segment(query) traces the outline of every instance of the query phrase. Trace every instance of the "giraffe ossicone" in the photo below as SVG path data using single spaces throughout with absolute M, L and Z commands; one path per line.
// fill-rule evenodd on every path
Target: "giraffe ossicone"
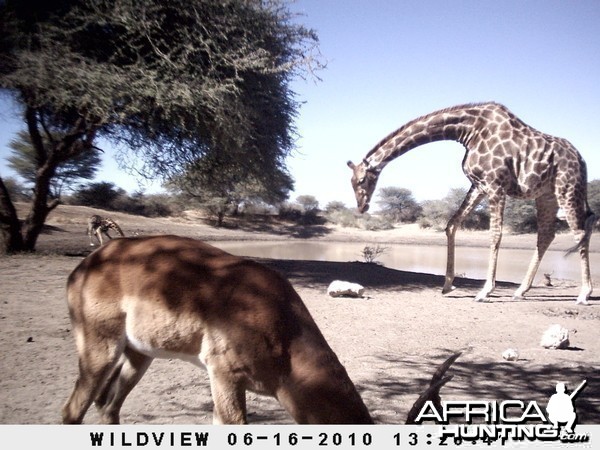
M 589 265 L 589 243 L 593 227 L 599 218 L 590 210 L 587 200 L 587 171 L 585 161 L 573 145 L 565 139 L 543 133 L 526 124 L 504 106 L 493 102 L 457 106 L 437 111 L 410 121 L 384 138 L 366 154 L 360 164 L 347 163 L 353 172 L 351 181 L 355 194 L 359 211 L 363 213 L 367 211 L 381 171 L 391 161 L 414 148 L 434 141 L 451 140 L 462 144 L 466 151 L 462 166 L 464 173 L 471 183 L 471 187 L 457 212 L 451 217 L 446 229 L 448 243 L 445 281 L 442 293 L 453 291 L 455 234 L 458 228 L 471 211 L 487 196 L 490 209 L 491 249 L 485 285 L 476 296 L 476 301 L 486 301 L 495 288 L 498 252 L 502 235 L 503 215 L 507 196 L 524 199 L 535 199 L 537 209 L 538 231 L 536 248 L 523 281 L 515 293 L 514 298 L 522 298 L 531 287 L 542 257 L 555 237 L 555 220 L 560 207 L 563 211 L 577 243 L 569 252 L 579 251 L 581 263 L 581 289 L 576 302 L 584 305 L 593 291 Z

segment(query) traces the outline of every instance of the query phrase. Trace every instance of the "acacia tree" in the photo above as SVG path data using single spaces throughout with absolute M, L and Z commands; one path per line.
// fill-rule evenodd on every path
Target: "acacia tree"
M 395 222 L 415 222 L 418 218 L 421 212 L 421 207 L 414 198 L 412 193 L 408 188 L 394 187 L 384 187 L 379 190 L 379 200 L 377 203 L 380 205 L 383 216 Z
M 50 181 L 49 197 L 52 199 L 59 199 L 64 189 L 72 189 L 77 181 L 84 179 L 93 179 L 101 163 L 100 151 L 90 151 L 81 153 L 76 156 L 57 165 L 54 177 Z M 22 178 L 28 183 L 34 186 L 36 181 L 37 153 L 31 142 L 29 134 L 24 131 L 20 131 L 15 139 L 11 140 L 9 146 L 12 151 L 12 155 L 8 159 L 8 165 Z M 43 144 L 48 147 L 48 141 Z
M 170 189 L 181 192 L 184 196 L 192 198 L 206 207 L 217 216 L 217 225 L 221 226 L 227 210 L 237 210 L 240 204 L 245 201 L 259 201 L 271 205 L 279 203 L 288 198 L 290 192 L 293 188 L 293 181 L 290 175 L 282 168 L 274 167 L 265 172 L 267 176 L 262 173 L 252 169 L 245 161 L 227 159 L 232 155 L 224 154 L 213 154 L 201 158 L 189 165 L 183 173 L 171 178 L 167 184 Z
M 294 131 L 292 124 L 298 105 L 289 86 L 292 78 L 305 75 L 319 68 L 315 34 L 295 22 L 285 4 L 279 0 L 174 0 L 167 2 L 160 0 L 48 0 L 41 5 L 34 0 L 6 0 L 0 6 L 0 87 L 10 93 L 22 108 L 24 121 L 36 154 L 36 179 L 30 212 L 21 225 L 4 184 L 0 178 L 0 240 L 5 251 L 33 250 L 47 215 L 59 202 L 49 199 L 49 186 L 59 164 L 94 149 L 94 141 L 101 137 L 122 150 L 120 161 L 146 176 L 166 179 L 184 171 L 189 164 L 210 154 L 229 154 L 232 160 L 246 160 L 264 178 L 272 167 L 285 168 L 285 159 L 293 149 Z

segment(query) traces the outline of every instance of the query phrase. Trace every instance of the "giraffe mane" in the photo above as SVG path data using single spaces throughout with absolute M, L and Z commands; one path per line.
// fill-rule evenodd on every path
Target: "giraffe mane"
M 474 103 L 469 103 L 445 108 L 423 115 L 408 122 L 403 125 L 399 128 L 393 131 L 386 136 L 382 139 L 366 154 L 365 158 L 367 158 L 388 142 L 391 138 L 395 136 L 405 129 L 411 126 L 415 123 L 426 119 L 432 116 L 445 113 L 467 108 L 478 107 L 485 105 L 498 104 L 494 102 L 476 102 Z

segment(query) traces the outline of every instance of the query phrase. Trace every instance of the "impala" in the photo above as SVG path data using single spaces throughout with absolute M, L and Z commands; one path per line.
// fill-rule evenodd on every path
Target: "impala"
M 91 254 L 78 265 L 68 278 L 67 293 L 70 317 L 79 357 L 79 375 L 71 395 L 63 408 L 63 423 L 81 423 L 91 403 L 96 402 L 103 423 L 119 423 L 119 413 L 125 398 L 139 381 L 155 357 L 178 358 L 207 369 L 214 406 L 213 423 L 246 424 L 246 407 L 245 394 L 247 390 L 275 397 L 296 422 L 321 424 L 374 422 L 346 371 L 326 341 L 305 305 L 290 283 L 279 273 L 259 263 L 232 255 L 194 239 L 172 236 L 114 239 Z M 452 359 L 436 372 L 432 385 L 420 399 L 422 403 L 436 394 L 449 377 L 442 379 Z

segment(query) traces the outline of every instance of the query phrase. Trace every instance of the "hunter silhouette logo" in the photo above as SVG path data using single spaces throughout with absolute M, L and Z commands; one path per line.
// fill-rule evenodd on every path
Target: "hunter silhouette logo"
M 585 385 L 587 380 L 584 380 L 570 395 L 566 393 L 566 388 L 564 383 L 560 382 L 556 383 L 556 393 L 551 396 L 546 409 L 550 420 L 556 429 L 559 427 L 559 423 L 566 423 L 565 431 L 570 434 L 573 434 L 573 429 L 577 416 L 573 404 L 573 400 Z
M 457 443 L 465 441 L 480 441 L 488 443 L 496 441 L 503 443 L 510 441 L 559 441 L 564 443 L 589 442 L 589 434 L 575 434 L 574 429 L 577 417 L 574 405 L 574 400 L 588 382 L 584 379 L 573 392 L 568 395 L 565 382 L 558 382 L 555 388 L 557 392 L 551 395 L 545 409 L 534 400 L 527 401 L 516 399 L 497 401 L 492 400 L 444 401 L 438 405 L 431 401 L 425 403 L 415 420 L 416 424 L 431 422 L 443 425 L 439 438 L 441 446 L 449 439 Z

